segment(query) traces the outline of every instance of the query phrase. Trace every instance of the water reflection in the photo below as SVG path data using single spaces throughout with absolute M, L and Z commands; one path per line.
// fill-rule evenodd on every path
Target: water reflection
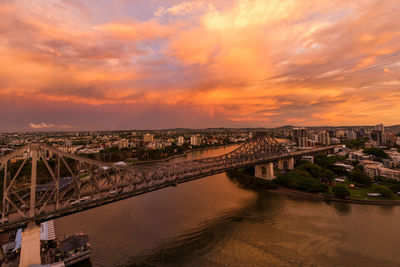
M 350 204 L 342 202 L 331 202 L 332 207 L 340 214 L 345 215 L 347 215 L 351 213 L 351 208 L 352 208 Z
M 149 252 L 145 252 L 139 255 L 134 256 L 125 262 L 116 266 L 192 266 L 197 264 L 202 265 L 201 262 L 196 262 L 196 260 L 216 249 L 222 243 L 231 237 L 239 225 L 247 223 L 252 224 L 257 223 L 274 224 L 272 214 L 275 209 L 279 209 L 281 205 L 273 205 L 278 203 L 272 200 L 277 199 L 269 194 L 257 194 L 257 197 L 252 202 L 247 205 L 237 209 L 231 210 L 225 213 L 220 216 L 203 222 L 197 227 L 163 243 L 162 245 Z

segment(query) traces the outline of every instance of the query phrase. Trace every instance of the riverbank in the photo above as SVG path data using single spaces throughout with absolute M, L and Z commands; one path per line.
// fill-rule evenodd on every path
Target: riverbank
M 151 164 L 165 162 L 169 161 L 176 158 L 185 157 L 188 151 L 189 153 L 191 150 L 187 151 L 184 152 L 184 153 L 167 157 L 162 159 L 154 160 L 143 161 L 139 161 L 132 163 L 132 165 L 136 165 Z
M 305 198 L 320 199 L 328 201 L 343 202 L 348 203 L 368 205 L 400 205 L 400 201 L 396 200 L 376 200 L 360 199 L 348 198 L 344 199 L 336 198 L 332 196 L 325 195 L 321 193 L 311 193 L 292 189 L 280 186 L 279 185 L 278 189 L 270 190 L 269 188 L 267 191 L 276 193 L 281 194 L 304 197 Z
M 186 157 L 188 153 L 190 153 L 200 151 L 216 149 L 223 148 L 231 146 L 243 144 L 241 143 L 234 143 L 236 144 L 222 145 L 223 146 L 210 147 L 200 148 L 188 150 L 181 154 L 175 155 L 160 159 L 156 160 L 140 161 L 138 161 L 131 164 L 133 165 L 137 165 L 154 164 L 158 163 L 167 162 L 174 159 L 182 157 Z
M 343 202 L 348 203 L 370 205 L 400 205 L 400 200 L 371 199 L 349 198 L 338 198 L 332 195 L 325 193 L 317 193 L 302 191 L 297 189 L 293 189 L 280 185 L 276 184 L 273 180 L 268 180 L 260 178 L 255 177 L 254 174 L 250 174 L 244 169 L 235 169 L 227 171 L 228 178 L 236 183 L 241 187 L 247 189 L 257 191 L 265 191 L 288 195 L 304 197 L 304 198 L 321 199 L 327 201 Z

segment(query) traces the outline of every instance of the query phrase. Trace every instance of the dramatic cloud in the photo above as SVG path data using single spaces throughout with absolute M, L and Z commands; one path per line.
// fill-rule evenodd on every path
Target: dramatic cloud
M 97 1 L 96 5 L 83 1 L 48 0 L 28 1 L 17 0 L 0 2 L 0 112 L 5 115 L 1 130 L 19 130 L 59 128 L 66 125 L 74 125 L 78 129 L 94 128 L 99 129 L 231 126 L 235 127 L 258 126 L 276 126 L 286 124 L 309 125 L 371 124 L 379 123 L 397 124 L 400 116 L 400 25 L 397 21 L 400 14 L 400 3 L 396 0 L 334 1 L 316 0 L 306 1 L 294 0 L 154 1 Z M 40 123 L 51 120 L 54 124 Z

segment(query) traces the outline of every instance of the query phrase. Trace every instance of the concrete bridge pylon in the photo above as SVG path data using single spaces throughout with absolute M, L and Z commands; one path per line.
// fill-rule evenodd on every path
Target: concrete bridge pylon
M 35 225 L 34 223 L 30 223 L 26 229 L 22 233 L 21 251 L 19 267 L 27 267 L 32 266 L 41 265 L 40 248 L 40 226 Z
M 281 170 L 293 170 L 294 168 L 294 158 L 292 157 L 288 158 L 279 159 L 278 164 L 278 169 Z
M 269 180 L 276 178 L 274 174 L 273 164 L 272 162 L 268 162 L 270 163 L 260 164 L 255 166 L 255 177 L 261 178 Z

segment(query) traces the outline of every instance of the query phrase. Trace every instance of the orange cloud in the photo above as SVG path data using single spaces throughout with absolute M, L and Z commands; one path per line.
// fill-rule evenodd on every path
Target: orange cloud
M 103 10 L 113 9 L 113 12 L 95 12 L 81 4 L 74 4 L 67 1 L 52 1 L 40 6 L 32 2 L 10 2 L 0 5 L 0 86 L 0 95 L 5 98 L 29 96 L 38 101 L 118 108 L 122 105 L 134 114 L 136 105 L 151 107 L 158 105 L 174 111 L 178 107 L 188 107 L 223 124 L 242 126 L 265 126 L 292 123 L 315 124 L 353 124 L 382 122 L 393 125 L 400 116 L 398 85 L 398 77 L 394 77 L 400 70 L 399 61 L 400 25 L 396 21 L 399 7 L 395 0 L 382 1 L 368 0 L 362 3 L 340 0 L 332 2 L 320 0 L 305 1 L 281 0 L 266 1 L 258 0 L 237 0 L 233 1 L 176 1 L 158 2 L 146 16 L 130 15 L 108 2 Z
M 388 68 L 384 68 L 384 72 L 387 73 L 392 74 L 395 73 Z

